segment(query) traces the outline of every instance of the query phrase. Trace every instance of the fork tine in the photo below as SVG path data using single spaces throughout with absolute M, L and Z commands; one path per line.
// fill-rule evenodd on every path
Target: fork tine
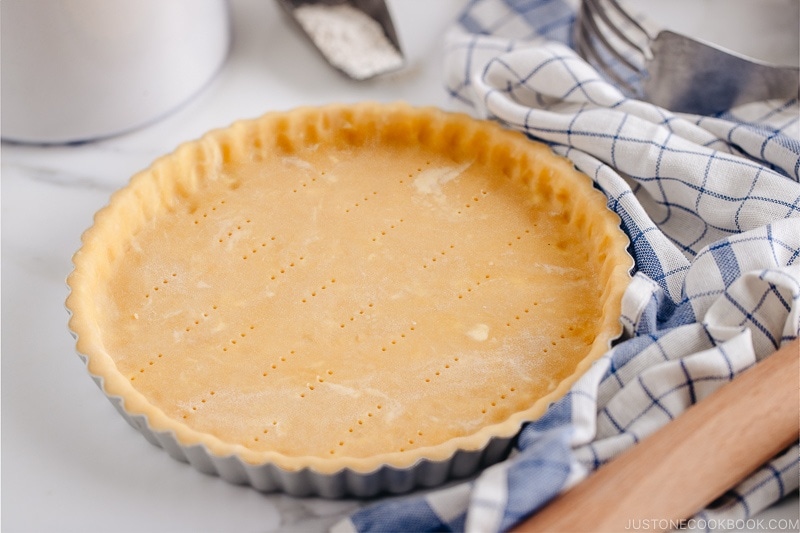
M 595 42 L 599 42 L 611 55 L 614 58 L 633 71 L 637 71 L 640 69 L 633 63 L 613 45 L 609 41 L 597 22 L 594 15 L 597 14 L 602 20 L 604 14 L 601 7 L 593 0 L 584 0 L 583 5 L 587 8 L 588 16 L 583 16 L 582 19 L 585 23 L 582 30 L 586 32 L 585 36 L 589 45 L 591 45 Z M 610 26 L 619 32 L 614 25 Z M 599 50 L 594 50 L 599 54 Z
M 624 79 L 609 65 L 607 61 L 600 56 L 592 46 L 588 46 L 581 43 L 578 47 L 579 54 L 586 59 L 600 68 L 604 74 L 610 78 L 625 91 L 630 92 L 634 92 L 634 87 L 628 81 Z M 589 40 L 585 27 L 581 27 L 581 32 L 584 36 L 584 40 Z
M 610 6 L 616 10 L 616 12 L 626 19 L 630 24 L 636 28 L 641 32 L 647 37 L 649 42 L 653 38 L 645 28 L 633 17 L 619 4 L 618 0 L 605 0 Z
M 609 17 L 607 9 L 601 4 L 603 0 L 584 0 L 584 2 L 592 4 L 594 11 L 600 18 L 604 24 L 615 36 L 635 50 L 644 58 L 648 58 L 650 52 L 641 46 L 629 37 L 629 35 L 622 31 L 618 24 Z M 605 0 L 605 6 L 609 7 L 625 20 L 629 24 L 634 28 L 642 33 L 649 43 L 651 38 L 647 31 L 628 13 L 619 4 L 617 0 Z
M 632 71 L 639 72 L 639 68 L 624 56 L 611 45 L 595 21 L 594 14 L 599 7 L 590 0 L 584 0 L 578 11 L 575 24 L 575 41 L 576 49 L 582 57 L 600 68 L 605 74 L 626 91 L 633 92 L 635 89 L 631 83 L 623 78 L 610 64 L 598 48 L 600 44 L 610 55 Z

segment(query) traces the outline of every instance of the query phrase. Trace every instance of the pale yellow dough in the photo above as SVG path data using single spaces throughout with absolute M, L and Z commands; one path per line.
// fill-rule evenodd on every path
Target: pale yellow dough
M 619 333 L 619 306 L 631 263 L 618 221 L 588 179 L 546 148 L 492 124 L 434 110 L 395 105 L 361 104 L 277 113 L 215 132 L 161 160 L 116 195 L 85 237 L 71 281 L 72 326 L 92 373 L 103 377 L 106 393 L 123 397 L 128 411 L 145 414 L 156 429 L 174 431 L 186 444 L 203 443 L 216 454 L 237 453 L 250 463 L 270 461 L 290 470 L 309 465 L 332 472 L 344 465 L 365 470 L 383 463 L 405 465 L 420 457 L 447 457 L 456 447 L 479 448 L 493 434 L 512 435 L 522 421 L 537 417 Z

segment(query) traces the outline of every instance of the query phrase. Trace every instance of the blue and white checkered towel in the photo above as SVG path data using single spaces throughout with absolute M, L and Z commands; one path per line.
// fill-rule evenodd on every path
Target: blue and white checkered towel
M 364 508 L 334 527 L 334 531 L 505 531 L 604 464 L 800 333 L 800 130 L 798 100 L 753 103 L 712 117 L 681 115 L 625 96 L 570 49 L 575 4 L 559 0 L 478 0 L 471 3 L 448 36 L 446 46 L 446 85 L 456 101 L 477 116 L 491 118 L 551 145 L 555 151 L 570 158 L 608 196 L 608 206 L 621 216 L 636 262 L 635 276 L 623 299 L 624 338 L 586 373 L 566 396 L 551 407 L 543 418 L 524 427 L 513 456 L 469 481 L 440 490 L 389 500 Z M 800 448 L 795 444 L 700 514 L 694 524 L 704 527 L 748 518 L 798 488 Z

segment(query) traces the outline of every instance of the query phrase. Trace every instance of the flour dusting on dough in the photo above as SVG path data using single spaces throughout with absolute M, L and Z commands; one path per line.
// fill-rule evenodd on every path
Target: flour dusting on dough
M 421 172 L 414 180 L 414 186 L 417 193 L 425 195 L 443 196 L 442 186 L 455 179 L 471 165 L 467 163 L 456 167 L 443 167 L 427 169 Z
M 489 335 L 490 327 L 486 324 L 477 324 L 467 331 L 467 335 L 474 340 L 479 341 L 484 341 L 488 339 Z

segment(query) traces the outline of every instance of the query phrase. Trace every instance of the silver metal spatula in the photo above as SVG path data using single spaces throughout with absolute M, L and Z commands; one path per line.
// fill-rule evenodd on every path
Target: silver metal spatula
M 668 30 L 662 30 L 653 35 L 625 10 L 617 0 L 582 0 L 575 23 L 575 45 L 578 52 L 616 82 L 623 90 L 636 97 L 674 111 L 705 115 L 710 115 L 747 103 L 772 99 L 788 99 L 800 97 L 800 68 L 794 65 L 788 66 L 770 65 Z
M 403 55 L 388 8 L 383 0 L 278 0 L 282 6 L 328 62 L 349 77 L 356 80 L 363 80 L 401 68 L 404 63 Z

